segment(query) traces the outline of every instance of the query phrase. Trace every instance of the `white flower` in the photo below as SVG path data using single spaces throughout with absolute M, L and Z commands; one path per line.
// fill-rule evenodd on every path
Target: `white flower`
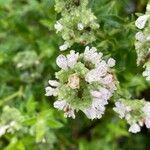
M 143 76 L 150 76 L 150 71 L 144 71 L 143 74 Z
M 87 82 L 92 83 L 90 82 L 100 81 L 101 79 L 101 77 L 105 76 L 108 70 L 108 67 L 105 61 L 101 61 L 97 66 L 95 69 L 93 69 L 87 73 L 87 74 L 85 78 Z
M 141 32 L 137 32 L 135 36 L 136 40 L 141 41 L 139 42 L 144 42 L 146 40 L 146 36 L 142 33 L 144 32 L 139 31 Z
M 139 29 L 143 29 L 144 28 L 146 23 L 150 16 L 150 15 L 145 15 L 138 17 L 138 18 L 135 23 L 135 24 Z
M 71 107 L 65 100 L 58 100 L 54 102 L 54 107 L 60 110 L 64 110 L 65 113 L 64 114 L 65 117 L 72 117 L 74 119 L 75 118 L 74 109 L 72 108 Z
M 17 125 L 17 122 L 15 121 L 11 121 L 10 123 L 10 127 L 13 127 Z
M 142 109 L 143 113 L 144 111 L 145 119 L 145 124 L 147 128 L 150 128 L 150 102 L 146 102 L 143 108 Z
M 111 95 L 112 96 L 111 92 L 107 89 L 106 88 L 102 88 L 100 89 L 101 97 L 99 98 L 106 100 L 110 99 Z
M 150 102 L 146 102 L 144 108 L 143 106 L 142 110 L 147 117 L 150 117 Z
M 150 118 L 146 118 L 145 120 L 145 124 L 147 128 L 150 128 Z
M 98 91 L 92 91 L 91 94 L 94 98 L 95 97 L 105 100 L 108 100 L 111 96 L 111 92 L 105 88 L 102 88 Z
M 58 20 L 54 26 L 56 30 L 56 33 L 60 32 L 63 28 L 62 24 L 61 24 Z
M 6 133 L 6 131 L 9 127 L 9 125 L 3 125 L 5 126 L 0 126 L 0 137 Z
M 49 80 L 48 82 L 50 86 L 54 87 L 58 87 L 60 84 L 58 81 L 54 80 Z
M 75 118 L 75 112 L 76 110 L 80 110 L 84 112 L 88 118 L 92 119 L 101 118 L 104 113 L 105 109 L 105 105 L 108 104 L 108 101 L 111 97 L 116 87 L 115 84 L 116 84 L 115 79 L 111 73 L 111 69 L 109 66 L 113 67 L 115 63 L 113 59 L 110 59 L 107 64 L 105 60 L 102 59 L 102 53 L 98 53 L 96 48 L 94 47 L 90 48 L 87 46 L 84 53 L 79 55 L 79 53 L 75 53 L 74 49 L 67 55 L 66 56 L 62 55 L 58 56 L 56 60 L 57 65 L 62 69 L 64 70 L 68 70 L 69 74 L 67 76 L 65 83 L 61 81 L 63 79 L 59 78 L 60 82 L 58 82 L 55 80 L 49 80 L 49 82 L 50 86 L 46 88 L 46 95 L 49 96 L 56 96 L 67 100 L 59 100 L 55 102 L 54 103 L 54 107 L 60 110 L 64 110 L 64 116 L 66 117 L 70 117 Z M 89 101 L 91 102 L 88 107 L 86 107 L 88 103 L 84 102 L 82 107 L 82 98 L 83 100 L 86 93 L 87 95 L 87 102 Z M 64 90 L 65 88 L 69 91 L 68 92 L 62 93 L 60 88 L 63 83 L 64 86 Z M 85 90 L 89 90 L 84 94 L 79 94 L 84 90 L 85 86 L 89 87 Z M 77 107 L 78 99 L 80 104 L 78 109 Z M 81 67 L 83 67 L 83 71 L 82 73 Z M 79 63 L 79 67 L 78 65 L 75 64 Z M 96 83 L 91 83 L 91 82 L 95 82 Z M 77 101 L 76 99 L 75 97 L 77 97 Z M 63 96 L 64 93 L 64 98 Z
M 75 119 L 74 109 L 70 109 L 64 113 L 64 116 L 67 117 L 73 117 L 71 118 Z
M 113 82 L 113 76 L 111 74 L 107 74 L 104 78 L 101 79 L 101 82 L 104 84 L 111 84 L 109 83 Z
M 53 96 L 51 95 L 55 96 L 56 94 L 56 89 L 49 86 L 45 88 L 46 94 L 44 95 L 49 96 Z
M 136 123 L 134 123 L 130 126 L 129 131 L 129 132 L 136 133 L 141 131 L 141 130 L 140 126 Z
M 67 55 L 67 62 L 69 67 L 71 68 L 75 67 L 74 66 L 77 62 L 79 55 L 79 53 L 74 53 L 76 52 L 72 50 L 71 49 L 70 54 Z
M 101 77 L 105 76 L 108 70 L 108 66 L 104 60 L 102 61 L 98 64 L 96 69 L 99 75 L 99 77 Z
M 60 110 L 63 110 L 67 105 L 66 101 L 64 100 L 58 100 L 54 102 L 54 108 L 56 108 Z
M 89 46 L 86 46 L 84 53 L 84 60 L 87 61 L 92 62 L 90 63 L 96 64 L 100 63 L 102 55 L 104 55 L 102 53 L 98 53 L 96 48 L 94 47 L 93 46 L 90 50 Z
M 99 81 L 100 80 L 99 76 L 99 72 L 95 69 L 94 69 L 90 71 L 86 74 L 85 79 L 86 81 L 90 83 L 95 81 Z
M 78 23 L 78 25 L 77 26 L 79 31 L 82 31 L 84 29 L 84 25 L 82 23 Z
M 108 103 L 106 101 L 98 98 L 94 98 L 92 102 L 91 106 L 83 111 L 89 119 L 100 119 L 104 113 L 105 109 L 105 105 Z
M 150 36 L 147 36 L 146 39 L 146 41 L 150 41 Z
M 107 63 L 109 67 L 114 67 L 116 63 L 116 62 L 113 58 L 109 58 Z
M 108 84 L 107 85 L 109 89 L 112 93 L 116 90 L 117 90 L 117 85 L 116 87 L 117 81 L 114 80 L 114 81 Z
M 68 65 L 67 58 L 63 55 L 59 55 L 56 60 L 56 63 L 60 68 L 65 70 L 68 69 Z
M 90 106 L 90 108 L 86 109 L 83 111 L 85 114 L 89 119 L 93 119 L 96 118 L 97 114 L 96 116 L 96 112 L 94 108 L 93 110 Z
M 68 42 L 64 42 L 64 44 L 60 46 L 59 47 L 60 51 L 64 51 L 68 49 L 69 47 L 69 43 Z
M 115 107 L 112 109 L 120 115 L 120 116 L 118 117 L 123 118 L 128 114 L 128 112 L 132 111 L 131 110 L 130 106 L 126 106 L 126 105 L 119 101 L 115 103 Z
M 146 10 L 149 11 L 150 11 L 150 4 L 147 4 Z
M 67 70 L 69 68 L 73 68 L 76 63 L 77 63 L 79 55 L 79 53 L 74 53 L 76 52 L 72 50 L 71 52 L 70 50 L 70 54 L 67 55 L 67 57 L 63 55 L 62 54 L 57 57 L 56 62 L 59 67 L 64 70 Z

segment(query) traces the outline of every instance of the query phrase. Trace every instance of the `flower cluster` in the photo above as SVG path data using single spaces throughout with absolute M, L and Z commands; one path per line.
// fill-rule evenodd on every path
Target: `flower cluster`
M 103 57 L 103 55 L 100 51 L 99 53 L 95 47 L 91 48 L 87 46 L 83 54 L 76 53 L 72 50 L 67 56 L 61 55 L 58 56 L 56 62 L 61 69 L 60 71 L 56 73 L 56 77 L 59 81 L 53 80 L 49 80 L 49 85 L 51 86 L 46 87 L 46 96 L 55 96 L 58 100 L 54 102 L 54 107 L 60 110 L 64 110 L 64 116 L 69 117 L 75 118 L 75 111 L 82 110 L 80 111 L 84 112 L 89 119 L 101 118 L 105 110 L 105 105 L 108 104 L 108 100 L 112 97 L 113 94 L 116 89 L 117 81 L 114 76 L 112 68 L 115 64 L 115 60 L 113 58 L 109 58 L 106 62 Z
M 136 42 L 135 41 L 135 46 L 138 58 L 137 56 L 137 63 L 138 65 L 142 63 L 142 64 L 149 61 L 150 47 L 150 3 L 149 5 L 148 3 L 146 11 L 147 10 L 145 14 L 139 17 L 138 18 L 135 23 L 136 27 L 142 31 L 137 32 L 135 36 Z M 148 75 L 147 74 L 147 68 L 145 72 L 144 70 L 143 76 L 150 76 Z M 150 77 L 146 78 L 149 80 L 148 78 L 150 78 Z M 144 67 L 146 66 L 145 64 Z
M 19 111 L 17 109 L 9 107 L 10 106 L 6 106 L 3 108 L 3 112 L 2 115 L 0 119 L 0 137 L 7 133 L 14 133 L 14 132 L 19 130 L 21 129 L 21 125 L 20 123 L 23 118 Z
M 129 132 L 136 133 L 141 131 L 141 127 L 145 124 L 147 128 L 150 128 L 150 102 L 147 102 L 143 100 L 129 100 L 119 99 L 115 104 L 114 111 L 118 113 L 120 118 L 125 118 L 125 119 L 130 126 L 129 131 Z
M 61 13 L 61 17 L 56 23 L 54 26 L 56 30 L 56 33 L 60 33 L 62 37 L 65 41 L 63 45 L 60 46 L 60 50 L 63 51 L 67 49 L 73 45 L 75 43 L 87 44 L 92 42 L 95 40 L 95 36 L 94 31 L 99 28 L 99 26 L 96 22 L 96 18 L 89 8 L 87 8 L 88 2 L 88 0 L 79 1 L 77 0 L 72 1 L 68 0 L 64 0 L 60 1 L 61 0 L 56 0 L 55 9 L 58 13 Z
M 147 82 L 148 81 L 150 81 L 150 61 L 147 61 L 149 62 L 145 63 L 144 67 L 146 68 L 144 72 L 143 71 L 143 76 L 146 77 Z

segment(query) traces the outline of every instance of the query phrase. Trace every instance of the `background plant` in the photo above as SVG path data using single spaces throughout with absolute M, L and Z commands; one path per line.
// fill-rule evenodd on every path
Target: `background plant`
M 75 120 L 64 118 L 62 113 L 53 108 L 53 98 L 46 98 L 44 88 L 47 84 L 48 79 L 54 79 L 54 72 L 58 71 L 55 60 L 59 53 L 59 47 L 64 41 L 55 33 L 54 24 L 59 17 L 54 10 L 54 0 L 48 0 L 43 1 L 35 0 L 0 0 L 0 87 L 0 93 L 1 125 L 9 124 L 9 132 L 0 138 L 0 149 L 12 150 L 17 149 L 21 150 L 28 149 L 83 149 L 87 150 L 92 148 L 96 150 L 99 149 L 137 149 L 141 150 L 149 148 L 149 134 L 147 129 L 143 128 L 141 133 L 134 135 L 127 132 L 127 126 L 125 122 L 119 119 L 117 115 L 115 116 L 110 103 L 107 108 L 105 116 L 100 120 L 90 121 L 83 115 L 79 113 Z M 134 24 L 136 19 L 135 12 L 144 13 L 147 0 L 134 1 L 126 0 L 91 0 L 88 7 L 90 7 L 97 18 L 97 22 L 101 25 L 96 35 L 96 41 L 90 46 L 97 46 L 105 55 L 109 54 L 111 57 L 115 58 L 117 62 L 116 67 L 116 73 L 120 83 L 121 89 L 121 94 L 130 99 L 137 99 L 145 98 L 148 102 L 149 98 L 149 84 L 142 76 L 143 67 L 136 67 L 136 54 L 134 46 L 135 36 L 137 30 Z M 74 46 L 81 52 L 84 48 L 75 44 Z

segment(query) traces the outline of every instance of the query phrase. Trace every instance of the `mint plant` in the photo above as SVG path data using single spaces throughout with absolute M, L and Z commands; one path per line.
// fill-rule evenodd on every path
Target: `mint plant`
M 67 149 L 72 150 L 110 150 L 129 149 L 144 150 L 149 148 L 150 108 L 150 96 L 149 92 L 150 88 L 150 74 L 149 41 L 150 31 L 149 27 L 150 17 L 149 0 L 43 0 L 0 0 L 0 150 L 63 150 Z
M 145 100 L 137 100 L 131 101 L 133 100 L 125 98 L 118 94 L 117 89 L 117 85 L 118 81 L 116 77 L 115 72 L 112 72 L 110 68 L 114 66 L 117 62 L 113 59 L 109 58 L 107 62 L 102 59 L 103 54 L 100 52 L 98 53 L 95 47 L 90 48 L 86 46 L 85 51 L 80 54 L 72 50 L 70 52 L 67 56 L 62 55 L 62 54 L 57 57 L 56 62 L 57 64 L 62 70 L 56 73 L 56 77 L 59 81 L 51 80 L 49 82 L 50 86 L 46 87 L 46 96 L 56 96 L 58 101 L 54 102 L 54 107 L 64 111 L 65 117 L 70 117 L 75 118 L 75 111 L 80 110 L 84 112 L 89 119 L 100 119 L 104 113 L 105 105 L 108 104 L 108 101 L 112 96 L 115 90 L 117 95 L 119 95 L 117 100 L 114 96 L 115 105 L 114 110 L 119 114 L 121 118 L 125 118 L 130 125 L 129 132 L 136 133 L 140 131 L 140 126 L 143 126 L 145 122 L 147 128 L 150 128 L 150 117 L 149 108 L 150 102 L 145 102 Z M 61 18 L 58 20 L 54 26 L 56 30 L 56 33 L 61 33 L 61 37 L 65 40 L 64 45 L 62 45 L 58 48 L 62 51 L 66 50 L 71 47 L 74 43 L 82 44 L 86 45 L 91 43 L 96 40 L 94 31 L 98 31 L 100 26 L 95 22 L 96 18 L 88 7 L 88 0 L 76 1 L 72 0 L 62 1 L 56 0 L 55 8 L 56 12 L 61 14 Z M 143 72 L 143 76 L 147 76 L 146 80 L 150 80 L 150 63 L 145 60 L 150 51 L 149 44 L 149 32 L 149 20 L 150 16 L 149 11 L 149 4 L 147 4 L 146 11 L 147 11 L 145 15 L 141 16 L 136 20 L 135 24 L 137 28 L 142 29 L 144 28 L 144 32 L 140 31 L 136 33 L 135 38 L 137 40 L 135 43 L 135 48 L 137 52 L 137 64 L 139 65 L 141 62 L 146 61 L 145 66 L 146 70 Z

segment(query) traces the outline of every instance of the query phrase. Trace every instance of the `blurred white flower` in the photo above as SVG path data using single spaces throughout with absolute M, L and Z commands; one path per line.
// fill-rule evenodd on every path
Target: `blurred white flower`
M 54 87 L 56 87 L 60 85 L 60 83 L 58 81 L 54 80 L 50 80 L 48 81 L 49 85 L 50 85 Z
M 49 96 L 53 96 L 51 95 L 55 96 L 56 94 L 56 89 L 49 86 L 45 88 L 46 94 L 44 95 Z
M 9 125 L 2 125 L 4 126 L 0 126 L 0 137 L 6 133 L 6 131 L 9 127 Z
M 61 24 L 58 20 L 54 26 L 55 30 L 56 28 L 56 33 L 60 32 L 63 28 L 62 24 Z
M 56 60 L 56 63 L 60 68 L 65 70 L 68 69 L 68 65 L 67 58 L 63 55 L 59 55 Z
M 88 61 L 96 65 L 96 64 L 100 63 L 102 55 L 102 53 L 98 53 L 96 48 L 94 47 L 91 48 L 91 50 L 89 46 L 86 46 L 84 53 L 84 60 L 87 61 Z
M 54 102 L 54 108 L 56 108 L 60 110 L 63 110 L 66 106 L 67 104 L 65 100 L 58 100 Z
M 69 47 L 69 43 L 68 42 L 64 42 L 64 44 L 60 46 L 59 47 L 60 51 L 64 51 L 68 49 Z
M 147 128 L 150 128 L 150 116 L 148 119 L 148 116 L 145 120 L 145 124 Z
M 79 31 L 82 31 L 84 29 L 84 25 L 82 23 L 78 23 L 78 25 L 77 26 Z
M 60 110 L 64 110 L 65 113 L 64 114 L 65 117 L 72 117 L 74 119 L 75 118 L 74 109 L 72 108 L 71 107 L 65 100 L 58 100 L 54 102 L 54 108 L 56 108 Z
M 109 58 L 107 63 L 109 67 L 114 67 L 116 63 L 116 62 L 113 58 Z
M 145 119 L 144 117 L 145 121 L 145 124 L 147 128 L 150 128 L 150 102 L 146 102 L 143 108 L 142 109 L 143 113 L 144 111 Z
M 76 51 L 72 50 L 71 49 L 70 54 L 67 55 L 67 62 L 69 67 L 71 68 L 75 67 L 74 66 L 77 62 L 79 55 L 79 53 L 75 53 L 75 52 Z
M 139 29 L 143 29 L 144 28 L 146 23 L 150 16 L 150 15 L 145 15 L 138 17 L 138 18 L 135 23 L 135 24 Z
M 146 65 L 145 68 L 146 68 L 142 75 L 147 78 L 145 79 L 148 81 L 150 81 L 150 63 Z
M 146 10 L 149 11 L 150 11 L 150 4 L 147 4 Z
M 141 32 L 137 32 L 135 36 L 136 40 L 141 41 L 139 42 L 144 42 L 146 40 L 146 36 L 142 33 L 144 32 L 139 31 Z
M 123 102 L 117 101 L 115 104 L 115 108 L 114 106 L 113 110 L 118 113 L 120 118 L 124 118 L 131 110 L 130 106 L 125 105 Z
M 140 132 L 141 130 L 140 126 L 136 123 L 134 123 L 130 126 L 129 131 L 129 132 L 136 133 Z
M 108 101 L 111 97 L 116 89 L 116 81 L 113 74 L 111 74 L 111 69 L 115 64 L 115 60 L 111 58 L 107 62 L 103 59 L 102 58 L 103 54 L 100 52 L 98 53 L 96 48 L 94 47 L 90 48 L 87 46 L 84 53 L 79 55 L 79 53 L 77 53 L 73 50 L 71 50 L 69 54 L 65 56 L 66 55 L 59 55 L 56 60 L 57 65 L 64 71 L 60 73 L 62 73 L 66 71 L 67 75 L 65 73 L 65 76 L 67 76 L 65 83 L 61 81 L 59 83 L 55 80 L 49 80 L 49 84 L 51 85 L 46 88 L 46 95 L 49 96 L 59 96 L 57 97 L 65 100 L 58 100 L 54 103 L 54 107 L 60 110 L 64 110 L 64 116 L 66 117 L 70 117 L 75 118 L 75 111 L 76 111 L 80 110 L 84 112 L 88 118 L 92 119 L 101 118 L 104 113 L 105 109 L 105 105 L 108 104 Z M 67 89 L 64 93 L 65 97 L 63 99 L 63 95 L 61 86 L 62 86 Z M 84 92 L 84 88 L 87 88 L 87 92 L 86 94 L 81 93 Z M 97 87 L 92 86 L 93 83 L 96 83 Z M 78 110 L 78 103 L 77 105 L 79 99 L 80 107 Z M 87 101 L 86 103 L 83 102 L 83 106 L 81 106 L 83 101 Z
M 79 55 L 79 53 L 74 53 L 76 52 L 72 50 L 72 51 L 69 52 L 71 53 L 66 56 L 62 55 L 62 54 L 57 57 L 56 62 L 56 63 L 60 68 L 65 70 L 69 68 L 73 68 L 74 66 L 77 62 Z

